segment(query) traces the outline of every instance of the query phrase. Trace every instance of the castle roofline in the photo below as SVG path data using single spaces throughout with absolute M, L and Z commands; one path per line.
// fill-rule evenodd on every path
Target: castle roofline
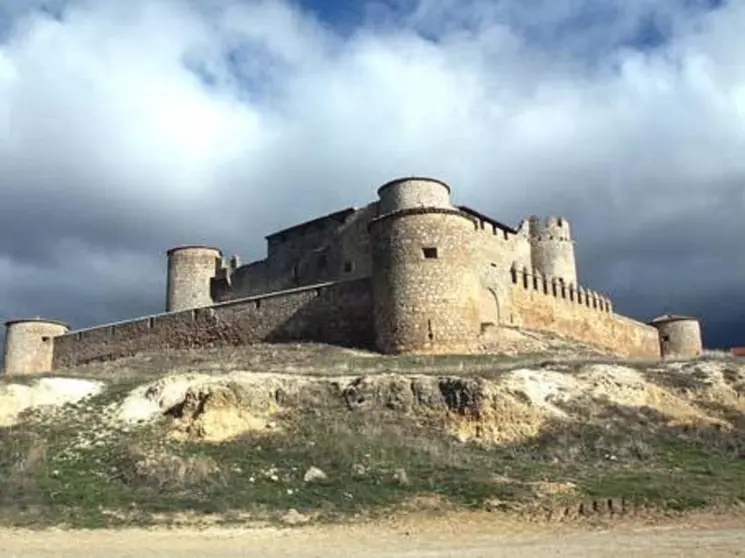
M 408 177 L 401 177 L 390 181 L 384 184 L 378 188 L 377 193 L 380 197 L 380 193 L 384 190 L 399 183 L 409 181 L 422 181 L 433 182 L 441 185 L 445 187 L 450 194 L 452 188 L 445 182 L 439 179 L 434 178 L 430 177 L 418 176 L 412 176 Z
M 650 324 L 654 324 L 671 322 L 678 321 L 696 321 L 695 317 L 681 315 L 669 314 L 665 314 L 651 320 Z
M 518 232 L 516 229 L 498 221 L 475 210 L 471 208 L 466 206 L 461 205 L 456 207 L 462 211 L 489 223 L 503 230 L 505 230 L 513 234 L 517 234 Z
M 50 319 L 45 319 L 38 317 L 33 318 L 21 318 L 11 319 L 5 322 L 5 326 L 8 327 L 16 324 L 27 323 L 36 323 L 53 324 L 63 326 L 70 330 L 70 325 L 66 322 L 58 320 Z
M 316 224 L 326 220 L 332 219 L 342 221 L 357 211 L 356 207 L 349 207 L 342 210 L 331 213 L 324 216 L 320 217 L 280 230 L 269 235 L 265 236 L 265 240 L 269 240 L 290 232 L 295 232 L 307 228 L 309 228 Z
M 176 251 L 188 249 L 201 249 L 214 251 L 218 252 L 222 257 L 222 251 L 218 248 L 213 246 L 205 245 L 183 245 L 179 246 L 173 247 L 166 251 L 167 256 Z

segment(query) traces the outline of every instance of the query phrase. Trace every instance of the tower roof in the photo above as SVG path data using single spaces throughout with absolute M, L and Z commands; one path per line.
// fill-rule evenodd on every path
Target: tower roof
M 415 181 L 424 182 L 430 182 L 438 184 L 442 186 L 447 189 L 448 193 L 452 192 L 451 191 L 451 187 L 447 183 L 442 180 L 436 178 L 421 176 L 410 176 L 408 177 L 400 177 L 392 180 L 386 183 L 379 187 L 377 191 L 378 195 L 380 195 L 380 192 L 394 185 L 404 182 L 417 182 Z
M 70 329 L 69 324 L 63 321 L 52 319 L 45 319 L 38 317 L 32 318 L 19 318 L 7 320 L 5 323 L 5 327 L 10 326 L 17 324 L 26 323 L 37 323 L 52 324 L 62 326 Z
M 664 314 L 650 321 L 651 324 L 679 321 L 696 321 L 696 318 L 688 316 L 672 314 Z
M 194 249 L 203 250 L 214 251 L 220 253 L 222 256 L 222 251 L 218 248 L 213 246 L 205 245 L 194 244 L 192 245 L 181 245 L 173 247 L 167 250 L 167 254 L 169 255 L 174 252 L 184 250 L 190 250 Z

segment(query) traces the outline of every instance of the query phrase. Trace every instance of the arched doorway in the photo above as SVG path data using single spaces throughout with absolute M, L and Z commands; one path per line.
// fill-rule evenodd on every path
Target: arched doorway
M 501 320 L 499 299 L 495 291 L 489 288 L 483 288 L 480 290 L 479 303 L 479 319 L 482 333 L 495 329 L 499 326 Z

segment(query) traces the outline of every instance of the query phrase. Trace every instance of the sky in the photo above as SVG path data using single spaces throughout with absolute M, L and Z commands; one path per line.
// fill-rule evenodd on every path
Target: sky
M 374 201 L 377 187 L 395 177 L 424 174 L 450 183 L 454 200 L 515 226 L 529 215 L 561 215 L 571 222 L 581 284 L 611 295 L 617 312 L 645 321 L 667 312 L 699 316 L 707 347 L 745 345 L 745 250 L 737 249 L 745 231 L 745 50 L 741 47 L 745 2 L 718 0 L 308 0 L 303 2 L 216 0 L 30 0 L 0 3 L 0 319 L 37 316 L 64 320 L 79 328 L 164 311 L 167 248 L 182 244 L 210 244 L 247 261 L 264 258 L 266 234 L 323 214 Z

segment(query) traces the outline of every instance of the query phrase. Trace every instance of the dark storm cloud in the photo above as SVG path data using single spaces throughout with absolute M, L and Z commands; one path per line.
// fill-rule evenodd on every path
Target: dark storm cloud
M 343 207 L 372 201 L 378 185 L 399 175 L 425 174 L 451 182 L 455 199 L 514 225 L 532 213 L 565 215 L 572 223 L 582 279 L 589 287 L 611 293 L 618 309 L 644 319 L 664 311 L 700 313 L 713 332 L 737 328 L 736 308 L 721 301 L 737 299 L 745 258 L 732 248 L 743 234 L 745 80 L 737 70 L 745 61 L 739 45 L 745 7 L 729 3 L 706 15 L 693 2 L 634 0 L 600 17 L 587 19 L 589 4 L 555 0 L 527 13 L 523 2 L 415 2 L 392 11 L 366 11 L 375 19 L 338 35 L 307 13 L 279 2 L 164 2 L 51 2 L 52 11 L 0 12 L 0 305 L 3 317 L 37 315 L 67 320 L 80 327 L 162 311 L 167 247 L 184 243 L 209 243 L 249 260 L 264 257 L 264 236 L 275 230 Z M 652 18 L 660 34 L 649 51 L 637 35 Z

